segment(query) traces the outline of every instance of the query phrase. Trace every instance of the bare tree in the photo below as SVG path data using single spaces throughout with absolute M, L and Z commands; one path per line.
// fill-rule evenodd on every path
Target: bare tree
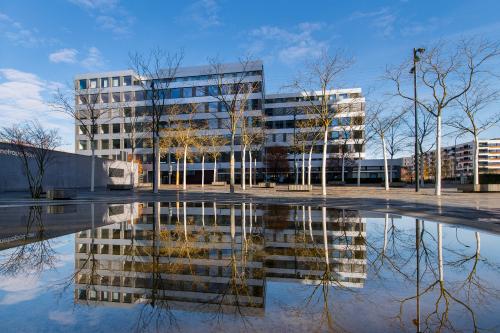
M 418 120 L 417 129 L 418 137 L 417 144 L 420 158 L 419 162 L 421 171 L 419 180 L 423 188 L 425 180 L 425 156 L 427 156 L 435 146 L 435 140 L 432 140 L 431 135 L 435 132 L 436 126 L 436 118 L 431 113 L 424 111 L 420 108 L 418 108 Z M 413 107 L 409 108 L 406 108 L 404 113 L 409 116 L 402 118 L 402 121 L 405 125 L 406 130 L 405 130 L 407 138 L 415 138 L 415 133 L 414 118 L 415 112 Z
M 119 109 L 119 113 L 123 121 L 124 125 L 124 132 L 126 139 L 125 138 L 124 149 L 130 149 L 130 156 L 128 159 L 131 163 L 131 170 L 132 174 L 131 179 L 131 184 L 134 185 L 135 173 L 135 165 L 137 161 L 136 156 L 136 151 L 138 147 L 143 147 L 145 142 L 147 142 L 146 134 L 151 132 L 148 128 L 148 123 L 144 123 L 142 120 L 142 116 L 139 112 L 133 111 L 129 103 L 126 102 L 121 105 Z
M 162 121 L 164 117 L 171 118 L 168 112 L 169 106 L 169 88 L 171 83 L 176 76 L 181 63 L 183 59 L 183 52 L 170 54 L 158 48 L 150 51 L 148 57 L 137 53 L 130 55 L 130 59 L 131 67 L 139 77 L 138 82 L 144 90 L 144 94 L 143 98 L 151 108 L 151 115 L 148 115 L 153 143 L 153 192 L 158 193 L 160 181 L 160 134 Z
M 249 155 L 249 186 L 252 187 L 252 150 L 254 150 L 254 146 L 256 145 L 264 139 L 263 134 L 262 128 L 260 125 L 262 122 L 260 117 L 244 117 L 241 122 L 241 157 L 241 185 L 243 190 L 247 189 L 246 188 L 246 152 L 248 149 Z
M 254 62 L 248 58 L 240 59 L 241 67 L 238 74 L 229 76 L 225 74 L 225 67 L 216 59 L 210 59 L 210 71 L 211 79 L 214 89 L 209 89 L 208 94 L 221 103 L 224 114 L 219 117 L 225 121 L 221 122 L 228 128 L 230 135 L 230 192 L 234 194 L 235 186 L 235 151 L 236 137 L 242 122 L 246 116 L 245 112 L 248 106 L 248 102 L 251 96 L 255 92 L 259 92 L 262 88 L 259 82 L 251 82 L 249 78 L 249 71 Z
M 195 146 L 197 137 L 196 138 L 197 125 L 193 119 L 193 117 L 196 112 L 197 108 L 197 104 L 187 104 L 182 109 L 181 114 L 176 120 L 174 124 L 175 132 L 175 141 L 182 152 L 183 166 L 183 190 L 187 190 L 187 164 L 188 154 L 193 152 L 190 150 Z
M 435 191 L 436 196 L 441 195 L 441 168 L 442 161 L 441 157 L 442 121 L 445 110 L 451 108 L 453 104 L 476 84 L 478 77 L 486 73 L 488 63 L 500 54 L 499 43 L 472 38 L 462 40 L 454 44 L 443 42 L 438 43 L 427 51 L 421 59 L 417 57 L 418 64 L 417 68 L 418 78 L 427 92 L 423 96 L 429 96 L 427 100 L 417 98 L 416 103 L 423 109 L 432 114 L 437 119 L 436 133 L 435 174 L 436 172 Z M 395 84 L 396 95 L 410 101 L 415 101 L 414 97 L 405 90 L 405 79 L 410 78 L 403 73 L 409 68 L 408 63 L 394 69 L 387 69 L 386 78 Z
M 473 136 L 474 148 L 473 171 L 473 182 L 475 185 L 479 184 L 479 138 L 480 134 L 494 126 L 498 125 L 500 121 L 500 112 L 495 112 L 487 117 L 485 108 L 499 99 L 500 95 L 499 90 L 492 90 L 486 82 L 480 82 L 475 85 L 468 91 L 461 96 L 457 101 L 461 114 L 454 114 L 446 123 L 450 126 L 458 130 L 458 135 L 469 134 Z
M 389 181 L 387 157 L 387 150 L 386 135 L 394 124 L 399 121 L 402 115 L 400 114 L 392 114 L 384 115 L 384 104 L 380 103 L 375 103 L 372 110 L 370 110 L 371 116 L 371 121 L 369 125 L 374 134 L 379 138 L 382 149 L 384 164 L 384 182 L 385 190 L 388 191 L 389 189 Z
M 222 155 L 221 148 L 222 147 L 228 144 L 229 141 L 223 136 L 221 135 L 210 135 L 207 137 L 208 145 L 208 152 L 210 156 L 213 160 L 213 182 L 217 182 L 217 159 Z
M 338 83 L 339 76 L 352 64 L 352 60 L 346 58 L 338 52 L 330 55 L 323 51 L 322 55 L 314 62 L 309 65 L 305 80 L 296 80 L 293 85 L 300 90 L 308 104 L 308 113 L 313 114 L 317 119 L 323 135 L 322 179 L 322 194 L 326 197 L 326 179 L 328 134 L 334 118 L 337 113 L 342 111 L 338 109 L 345 107 L 338 104 L 335 108 L 330 102 L 333 97 L 333 93 L 334 85 Z M 319 87 L 319 91 L 311 89 L 311 85 Z
M 404 151 L 408 145 L 407 137 L 403 131 L 402 125 L 403 121 L 404 114 L 402 114 L 398 119 L 391 123 L 385 135 L 386 139 L 386 148 L 389 155 L 389 182 L 392 183 L 393 181 L 393 161 L 395 156 L 400 153 Z
M 96 134 L 98 134 L 98 126 L 110 120 L 109 93 L 101 92 L 101 88 L 81 89 L 75 88 L 75 93 L 71 93 L 67 90 L 58 89 L 54 96 L 51 106 L 54 111 L 61 112 L 66 115 L 75 120 L 80 133 L 84 135 L 88 138 L 90 145 L 92 162 L 91 163 L 91 178 L 90 191 L 93 192 L 95 185 L 95 150 L 97 147 L 97 142 L 95 139 Z M 104 102 L 104 98 L 108 98 L 108 102 Z
M 43 181 L 46 169 L 48 168 L 54 157 L 53 151 L 60 145 L 60 140 L 57 130 L 50 130 L 44 129 L 38 121 L 32 121 L 17 125 L 0 129 L 0 140 L 5 141 L 16 154 L 20 161 L 28 182 L 30 193 L 33 198 L 40 198 L 43 191 Z

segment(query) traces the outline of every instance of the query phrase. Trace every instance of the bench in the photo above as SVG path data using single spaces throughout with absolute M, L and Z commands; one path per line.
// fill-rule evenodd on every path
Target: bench
M 76 198 L 76 191 L 75 189 L 55 188 L 51 188 L 46 190 L 46 198 L 50 200 L 57 200 L 72 199 Z
M 259 182 L 257 185 L 257 187 L 262 188 L 274 188 L 276 187 L 276 183 L 272 182 Z
M 297 191 L 308 192 L 312 190 L 312 186 L 310 185 L 288 185 L 288 191 Z
M 217 181 L 210 183 L 214 186 L 225 186 L 228 184 L 224 181 Z
M 129 190 L 133 189 L 133 185 L 129 184 L 108 184 L 107 187 L 108 190 Z
M 403 182 L 391 182 L 390 184 L 389 182 L 389 187 L 394 188 L 402 188 L 406 187 L 407 184 Z M 385 187 L 385 183 L 381 183 L 381 187 Z

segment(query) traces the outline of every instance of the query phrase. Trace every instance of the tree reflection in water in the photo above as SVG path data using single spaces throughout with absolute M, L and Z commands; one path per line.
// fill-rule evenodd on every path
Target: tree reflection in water
M 29 206 L 27 215 L 21 218 L 26 221 L 25 227 L 21 235 L 15 235 L 19 238 L 21 245 L 1 253 L 0 259 L 0 276 L 17 276 L 23 274 L 25 278 L 26 275 L 39 274 L 45 270 L 53 268 L 55 264 L 56 258 L 55 252 L 52 247 L 51 241 L 46 239 L 44 222 L 42 216 L 43 206 Z
M 348 315 L 340 306 L 334 306 L 336 291 L 356 295 L 364 286 L 368 270 L 372 281 L 394 279 L 414 286 L 415 293 L 405 288 L 406 297 L 395 297 L 400 313 L 388 314 L 405 329 L 415 301 L 416 318 L 412 321 L 419 331 L 456 331 L 451 314 L 466 313 L 473 331 L 480 330 L 474 308 L 485 305 L 480 302 L 485 297 L 498 297 L 498 291 L 481 278 L 478 272 L 483 264 L 498 272 L 498 266 L 481 257 L 479 232 L 475 232 L 475 245 L 471 254 L 470 247 L 459 240 L 458 228 L 456 244 L 443 243 L 442 225 L 437 223 L 435 232 L 422 221 L 417 221 L 414 228 L 405 221 L 397 223 L 392 215 L 384 214 L 381 229 L 373 228 L 367 240 L 366 219 L 357 211 L 306 206 L 276 206 L 256 205 L 252 202 L 237 204 L 194 204 L 178 201 L 174 203 L 146 203 L 133 210 L 127 222 L 109 228 L 107 239 L 92 229 L 84 247 L 79 247 L 82 242 L 77 238 L 78 252 L 86 254 L 86 260 L 78 259 L 75 264 L 76 298 L 84 302 L 115 302 L 141 304 L 136 331 L 163 330 L 166 326 L 179 328 L 176 315 L 177 310 L 208 312 L 213 314 L 211 323 L 223 324 L 225 315 L 240 319 L 244 327 L 253 328 L 253 318 L 264 314 L 266 281 L 304 283 L 308 294 L 299 306 L 283 305 L 283 309 L 313 321 L 312 330 L 347 330 L 349 321 Z M 447 270 L 456 270 L 455 276 L 464 276 L 463 280 L 446 280 Z M 354 296 L 355 302 L 371 302 Z M 120 290 L 120 295 L 115 299 L 113 290 Z

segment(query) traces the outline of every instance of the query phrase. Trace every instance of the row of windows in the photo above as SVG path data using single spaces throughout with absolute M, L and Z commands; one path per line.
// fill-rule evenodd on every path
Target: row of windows
M 332 119 L 331 127 L 340 126 L 347 126 L 351 125 L 351 121 L 355 125 L 359 125 L 363 124 L 362 118 L 358 117 L 341 117 Z M 266 121 L 265 126 L 269 129 L 280 129 L 293 128 L 295 127 L 294 120 L 280 120 L 276 121 Z
M 280 107 L 276 108 L 265 108 L 265 114 L 268 116 L 273 116 L 294 115 L 302 115 L 307 113 L 307 109 L 303 107 Z M 353 104 L 330 104 L 328 105 L 330 109 L 329 112 L 333 113 L 344 112 L 356 112 L 363 111 L 363 103 L 355 103 Z
M 86 104 L 113 103 L 150 100 L 153 100 L 152 90 L 131 92 L 118 92 L 94 94 L 80 94 L 76 96 L 76 103 L 81 105 Z M 215 86 L 186 87 L 182 88 L 175 88 L 159 90 L 155 92 L 157 94 L 154 100 L 172 99 L 213 96 L 224 95 L 234 93 L 235 90 L 229 85 L 225 85 L 222 90 Z M 254 93 L 261 92 L 261 87 L 260 83 L 252 83 L 249 87 Z
M 80 90 L 89 89 L 103 88 L 125 86 L 138 85 L 140 84 L 136 79 L 133 83 L 132 76 L 118 76 L 116 77 L 96 78 L 76 80 L 75 87 Z M 162 79 L 152 80 L 154 85 L 159 85 L 164 83 L 208 80 L 215 79 L 215 75 L 199 75 L 195 76 L 178 77 L 171 79 Z M 237 78 L 243 76 L 245 77 L 261 75 L 262 71 L 248 71 L 246 72 L 238 72 L 221 74 L 221 77 L 225 79 L 230 78 Z M 149 87 L 151 84 L 151 80 L 145 81 L 145 85 Z
M 270 104 L 273 103 L 281 103 L 298 102 L 307 101 L 322 100 L 322 96 L 300 96 L 296 97 L 288 97 L 282 98 L 266 99 L 265 102 Z M 338 101 L 349 98 L 360 98 L 362 94 L 358 93 L 344 93 L 340 94 L 334 94 L 328 95 L 328 100 L 334 101 Z
M 81 79 L 76 82 L 75 87 L 81 90 L 86 89 L 109 88 L 107 87 L 132 86 L 132 76 L 118 76 L 109 78 L 107 77 L 103 78 Z
M 208 75 L 200 75 L 190 76 L 176 77 L 172 79 L 164 78 L 166 79 L 158 79 L 152 80 L 154 85 L 168 84 L 169 83 L 176 82 L 199 81 L 215 80 L 218 76 L 215 74 L 210 74 Z M 262 71 L 248 71 L 244 72 L 237 72 L 219 74 L 222 79 L 236 78 L 255 76 L 259 76 L 262 75 Z M 151 85 L 151 79 L 145 82 L 146 87 Z

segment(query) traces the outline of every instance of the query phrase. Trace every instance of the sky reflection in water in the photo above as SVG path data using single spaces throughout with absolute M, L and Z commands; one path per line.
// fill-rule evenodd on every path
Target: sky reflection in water
M 238 204 L 167 202 L 104 205 L 98 204 L 34 207 L 0 208 L 0 320 L 2 332 L 129 331 L 161 331 L 168 328 L 183 331 L 239 331 L 323 331 L 336 330 L 377 332 L 400 331 L 454 331 L 463 332 L 500 330 L 500 278 L 499 237 L 493 234 L 405 217 L 310 206 L 271 206 L 248 203 Z

